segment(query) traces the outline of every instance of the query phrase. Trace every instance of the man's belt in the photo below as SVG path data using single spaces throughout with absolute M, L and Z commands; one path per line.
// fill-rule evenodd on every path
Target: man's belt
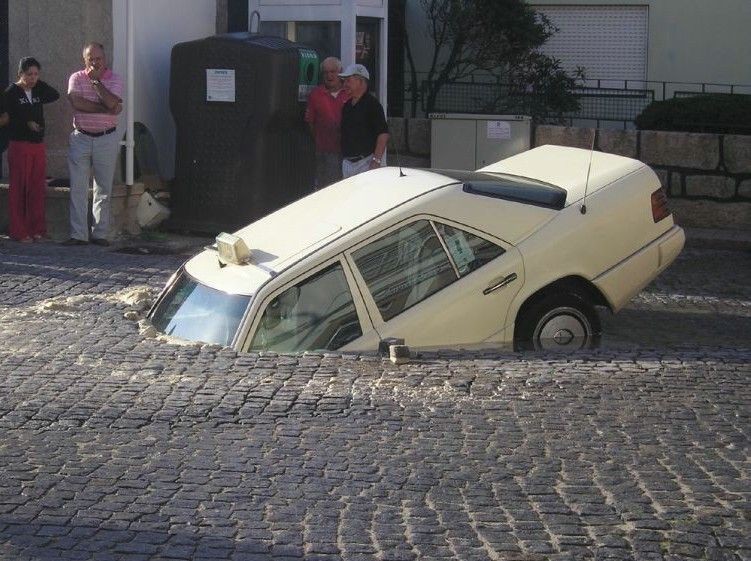
M 343 158 L 351 163 L 355 163 L 363 159 L 369 157 L 366 155 L 359 155 L 355 156 L 349 157 L 345 157 Z
M 111 133 L 115 131 L 116 131 L 116 127 L 113 127 L 100 132 L 92 132 L 81 129 L 80 128 L 76 129 L 79 132 L 88 136 L 93 137 L 100 137 Z

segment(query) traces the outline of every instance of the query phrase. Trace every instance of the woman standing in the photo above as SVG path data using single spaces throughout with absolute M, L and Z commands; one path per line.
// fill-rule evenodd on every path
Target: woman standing
M 58 91 L 39 79 L 41 65 L 34 57 L 24 57 L 19 61 L 18 80 L 7 88 L 4 94 L 5 108 L 9 116 L 9 134 L 8 161 L 10 178 L 9 191 L 9 208 L 10 234 L 11 238 L 26 243 L 46 237 L 45 199 L 46 187 L 46 155 L 43 141 L 45 125 L 43 111 L 43 104 L 56 101 L 59 97 Z

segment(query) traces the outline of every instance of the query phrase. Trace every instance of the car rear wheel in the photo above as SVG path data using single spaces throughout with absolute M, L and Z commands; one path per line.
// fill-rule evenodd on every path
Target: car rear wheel
M 517 323 L 515 342 L 516 349 L 549 350 L 575 350 L 594 347 L 599 339 L 601 327 L 598 315 L 594 307 L 575 293 L 560 293 L 546 295 L 530 306 Z

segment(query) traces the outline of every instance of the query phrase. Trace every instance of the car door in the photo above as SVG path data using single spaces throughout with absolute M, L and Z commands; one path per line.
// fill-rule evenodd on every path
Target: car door
M 287 279 L 281 278 L 259 296 L 260 302 L 255 311 L 243 348 L 250 351 L 271 351 L 289 353 L 310 350 L 340 350 L 344 349 L 373 350 L 378 348 L 379 336 L 373 329 L 362 299 L 357 290 L 352 290 L 355 285 L 348 264 L 339 257 L 321 264 L 302 274 Z
M 403 338 L 411 347 L 427 347 L 468 345 L 488 341 L 503 341 L 511 338 L 513 330 L 505 329 L 511 320 L 507 317 L 509 305 L 525 280 L 522 259 L 516 248 L 466 226 L 433 217 L 418 217 L 387 230 L 348 251 L 345 255 L 351 266 L 376 330 L 384 338 L 392 337 Z

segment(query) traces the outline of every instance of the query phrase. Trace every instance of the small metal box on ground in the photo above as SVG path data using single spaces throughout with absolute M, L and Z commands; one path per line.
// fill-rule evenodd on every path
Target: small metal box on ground
M 531 145 L 531 118 L 527 116 L 435 113 L 429 115 L 431 122 L 431 168 L 447 169 L 475 170 L 515 154 L 528 150 Z

